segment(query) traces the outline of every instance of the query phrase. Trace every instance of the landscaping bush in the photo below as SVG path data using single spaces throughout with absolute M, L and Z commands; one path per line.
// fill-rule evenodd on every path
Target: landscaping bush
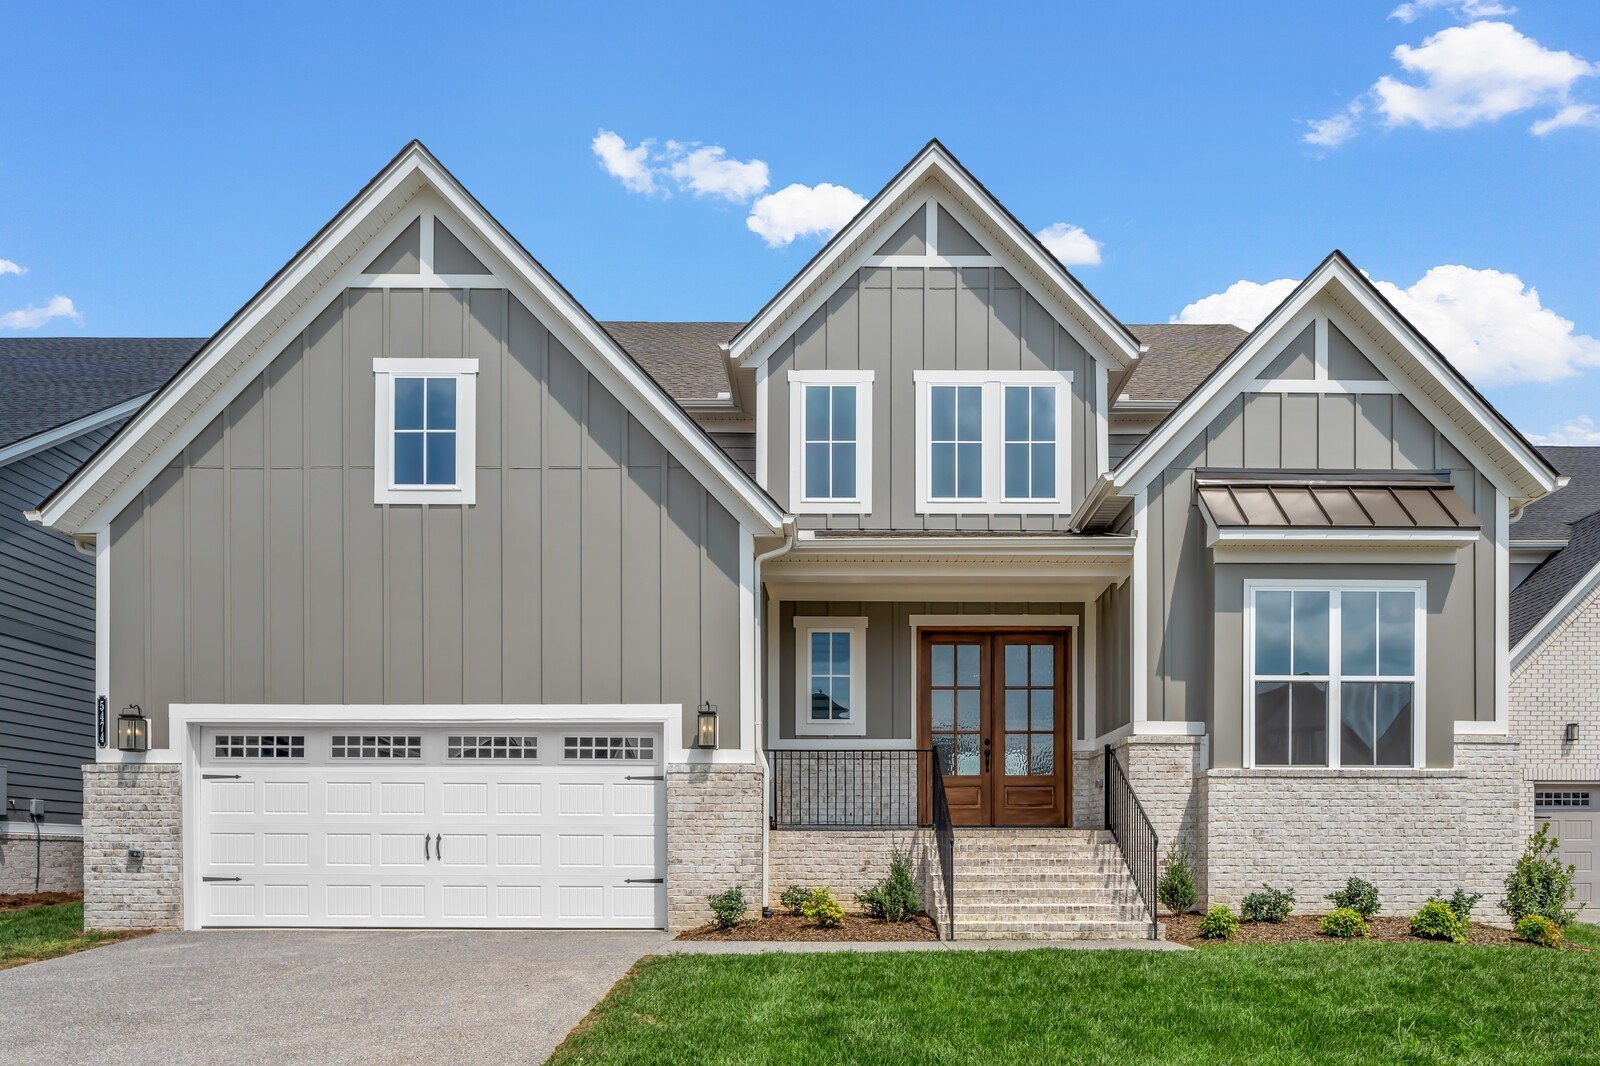
M 1460 920 L 1464 927 L 1470 922 L 1471 913 L 1474 907 L 1482 898 L 1482 893 L 1469 893 L 1458 887 L 1449 899 L 1445 899 L 1438 891 L 1431 896 L 1427 902 L 1443 902 Z
M 1541 914 L 1529 914 L 1518 920 L 1515 929 L 1515 934 L 1518 938 L 1547 947 L 1557 947 L 1561 944 L 1563 937 L 1562 927 L 1555 921 Z
M 713 921 L 718 929 L 731 929 L 745 923 L 747 919 L 748 906 L 741 888 L 735 887 L 709 896 L 708 900 L 713 916 Z
M 818 887 L 812 890 L 803 908 L 803 915 L 809 921 L 822 928 L 833 928 L 842 924 L 844 917 L 843 908 L 827 887 Z
M 1181 845 L 1176 844 L 1170 849 L 1166 865 L 1158 882 L 1157 891 L 1158 901 L 1173 914 L 1186 913 L 1195 907 L 1198 897 L 1194 865 L 1186 851 Z
M 1447 902 L 1440 900 L 1429 900 L 1410 919 L 1411 934 L 1429 939 L 1446 940 L 1456 943 L 1465 943 L 1467 924 L 1451 907 Z
M 1366 937 L 1367 931 L 1365 917 L 1357 910 L 1346 907 L 1341 907 L 1323 916 L 1320 925 L 1321 934 L 1333 937 L 1342 938 Z
M 914 877 L 909 854 L 896 850 L 891 853 L 889 874 L 886 879 L 854 897 L 870 917 L 895 922 L 912 920 L 922 909 L 922 899 Z
M 1549 835 L 1550 824 L 1546 821 L 1529 839 L 1524 851 L 1504 883 L 1506 894 L 1499 907 L 1517 923 L 1528 915 L 1541 915 L 1563 928 L 1575 918 L 1575 912 L 1565 907 L 1574 897 L 1573 878 L 1575 866 L 1562 864 L 1557 856 L 1559 841 Z
M 809 891 L 797 885 L 791 885 L 784 890 L 780 897 L 780 905 L 791 915 L 797 917 L 802 916 L 804 907 L 809 895 Z
M 1292 889 L 1286 890 L 1275 889 L 1269 885 L 1263 885 L 1262 891 L 1247 894 L 1242 901 L 1241 914 L 1245 921 L 1277 923 L 1284 921 L 1292 911 L 1295 900 L 1295 895 Z
M 1206 939 L 1231 939 L 1238 933 L 1240 926 L 1239 918 L 1225 905 L 1219 904 L 1211 907 L 1200 922 L 1200 935 Z
M 1380 906 L 1378 889 L 1368 881 L 1352 876 L 1343 888 L 1324 897 L 1334 903 L 1336 909 L 1348 909 L 1354 911 L 1364 919 L 1369 918 L 1379 910 Z

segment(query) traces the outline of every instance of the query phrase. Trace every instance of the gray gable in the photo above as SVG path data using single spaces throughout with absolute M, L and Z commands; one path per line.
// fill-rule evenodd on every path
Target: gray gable
M 96 338 L 18 337 L 0 339 L 0 448 L 110 408 L 157 389 L 170 379 L 204 343 L 204 338 Z

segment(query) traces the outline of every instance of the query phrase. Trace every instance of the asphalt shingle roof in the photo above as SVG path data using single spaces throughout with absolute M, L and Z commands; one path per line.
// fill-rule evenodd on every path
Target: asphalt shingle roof
M 0 448 L 108 409 L 159 388 L 186 363 L 205 340 L 196 338 L 66 338 L 0 337 Z
M 1232 324 L 1129 324 L 1129 329 L 1141 343 L 1149 346 L 1123 384 L 1117 399 L 1124 397 L 1131 401 L 1176 404 L 1185 398 L 1248 336 L 1247 332 Z
M 1552 608 L 1600 562 L 1600 513 L 1594 513 L 1571 524 L 1568 545 L 1545 561 L 1510 594 L 1509 626 L 1510 643 L 1513 647 L 1549 613 Z
M 744 324 L 737 322 L 667 322 L 615 321 L 600 324 L 676 401 L 708 400 L 730 391 L 727 358 L 718 346 L 732 337 Z
M 1510 595 L 1510 641 L 1514 647 L 1600 561 L 1600 447 L 1546 446 L 1539 450 L 1558 471 L 1571 479 L 1563 488 L 1527 506 L 1521 518 L 1510 526 L 1512 540 L 1567 540 L 1568 544 L 1541 563 Z
M 1529 505 L 1520 519 L 1510 526 L 1512 540 L 1545 540 L 1566 538 L 1571 524 L 1600 510 L 1600 447 L 1546 446 L 1538 449 L 1558 471 L 1571 479 L 1567 486 Z

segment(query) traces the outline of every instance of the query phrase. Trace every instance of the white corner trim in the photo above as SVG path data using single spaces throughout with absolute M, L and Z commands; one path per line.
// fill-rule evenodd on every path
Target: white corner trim
M 1134 497 L 1134 549 L 1130 583 L 1131 613 L 1130 666 L 1132 673 L 1130 689 L 1130 721 L 1135 724 L 1146 721 L 1148 714 L 1148 628 L 1150 580 L 1150 523 L 1147 502 L 1149 489 L 1141 489 Z
M 375 395 L 374 410 L 374 504 L 403 504 L 471 506 L 475 503 L 477 416 L 476 386 L 479 367 L 478 359 L 422 359 L 374 358 L 373 365 Z M 450 486 L 428 487 L 395 485 L 392 451 L 394 431 L 394 382 L 401 377 L 453 378 L 456 382 L 456 483 Z
M 790 511 L 803 514 L 837 514 L 868 515 L 872 510 L 873 430 L 873 396 L 874 372 L 857 370 L 787 371 L 788 392 L 790 401 L 789 486 Z M 812 499 L 804 496 L 805 476 L 804 452 L 805 438 L 804 402 L 807 388 L 814 385 L 831 386 L 853 386 L 856 390 L 856 497 L 849 499 Z
M 867 716 L 865 670 L 867 651 L 867 617 L 795 616 L 795 665 L 796 695 L 794 709 L 794 730 L 797 738 L 865 737 Z M 812 720 L 809 713 L 811 673 L 809 644 L 812 633 L 847 633 L 850 637 L 850 718 L 842 722 L 835 721 L 821 722 Z
M 1493 645 L 1494 665 L 1493 716 L 1495 723 L 1509 722 L 1510 645 L 1509 632 L 1510 561 L 1509 540 L 1509 501 L 1504 493 L 1496 492 L 1494 504 L 1493 540 L 1492 545 L 1494 568 L 1494 604 Z
M 140 409 L 155 393 L 146 393 L 114 406 L 19 440 L 0 449 L 0 466 L 4 466 L 33 454 L 51 448 L 117 420 L 128 417 Z

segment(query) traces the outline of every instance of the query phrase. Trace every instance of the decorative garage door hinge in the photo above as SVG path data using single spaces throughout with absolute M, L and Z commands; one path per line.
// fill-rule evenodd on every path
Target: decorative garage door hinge
M 242 879 L 237 876 L 230 877 L 218 876 L 202 876 L 202 882 L 238 882 Z
M 664 775 L 626 775 L 624 780 L 630 780 L 665 781 Z
M 624 879 L 624 884 L 664 884 L 664 878 L 628 878 Z
M 202 775 L 202 780 L 219 780 L 224 779 L 235 780 L 239 780 L 241 775 L 237 774 L 214 774 L 208 773 Z

